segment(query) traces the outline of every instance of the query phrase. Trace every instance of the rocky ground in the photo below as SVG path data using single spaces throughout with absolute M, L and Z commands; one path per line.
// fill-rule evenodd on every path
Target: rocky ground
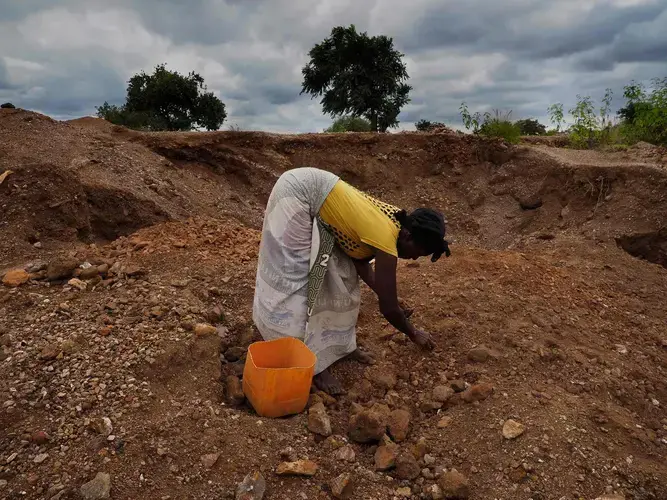
M 347 393 L 337 398 L 314 392 L 304 413 L 279 419 L 260 418 L 238 391 L 247 345 L 258 338 L 250 319 L 259 233 L 255 226 L 228 216 L 170 216 L 171 221 L 149 221 L 149 226 L 109 241 L 39 237 L 3 260 L 0 294 L 0 495 L 4 498 L 290 499 L 343 498 L 384 500 L 397 498 L 544 499 L 667 499 L 667 349 L 666 320 L 667 269 L 626 254 L 609 235 L 607 211 L 616 200 L 590 201 L 595 216 L 570 214 L 550 208 L 547 194 L 531 219 L 530 233 L 499 249 L 483 243 L 468 227 L 454 186 L 448 180 L 437 189 L 418 183 L 412 196 L 441 197 L 454 211 L 459 243 L 452 245 L 453 256 L 436 263 L 400 264 L 400 294 L 414 309 L 414 323 L 435 335 L 435 352 L 423 353 L 383 321 L 371 291 L 365 289 L 359 324 L 359 341 L 378 360 L 373 367 L 344 361 L 332 370 L 342 380 Z M 492 208 L 472 200 L 469 209 L 482 229 Z M 0 186 L 3 205 L 19 200 L 17 187 Z M 504 219 L 508 230 L 527 221 L 521 214 Z M 539 221 L 550 212 L 558 214 L 550 226 Z

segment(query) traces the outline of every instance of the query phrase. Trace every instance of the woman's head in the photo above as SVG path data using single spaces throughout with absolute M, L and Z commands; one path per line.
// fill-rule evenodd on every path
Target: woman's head
M 446 225 L 443 215 L 439 212 L 426 208 L 419 208 L 408 215 L 404 209 L 395 214 L 396 218 L 400 224 L 401 228 L 397 242 L 398 257 L 402 259 L 411 259 L 415 260 L 420 257 L 431 255 L 432 262 L 437 261 L 443 253 L 448 257 L 451 253 L 448 246 L 448 242 L 444 239 L 446 231 Z

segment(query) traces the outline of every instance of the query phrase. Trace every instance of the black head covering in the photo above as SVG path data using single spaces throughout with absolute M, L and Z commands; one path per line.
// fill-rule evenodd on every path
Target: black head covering
M 443 216 L 440 212 L 427 208 L 418 208 L 408 215 L 406 211 L 402 210 L 396 213 L 395 216 L 402 228 L 407 229 L 416 243 L 432 256 L 431 261 L 436 262 L 444 253 L 448 258 L 451 254 L 448 243 L 444 238 L 446 231 L 446 223 Z

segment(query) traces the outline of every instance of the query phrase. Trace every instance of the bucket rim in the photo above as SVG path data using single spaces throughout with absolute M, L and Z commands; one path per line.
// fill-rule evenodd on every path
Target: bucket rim
M 263 371 L 270 370 L 280 371 L 285 370 L 308 370 L 315 367 L 317 360 L 315 353 L 300 339 L 292 337 L 284 337 L 276 339 L 256 341 L 252 343 L 248 346 L 246 362 L 250 361 L 254 369 Z M 299 366 L 285 367 L 273 368 L 257 366 L 253 358 L 251 348 L 256 345 L 263 344 L 274 343 L 281 341 L 287 341 L 291 342 L 295 341 L 306 349 L 312 357 L 313 362 L 307 365 Z

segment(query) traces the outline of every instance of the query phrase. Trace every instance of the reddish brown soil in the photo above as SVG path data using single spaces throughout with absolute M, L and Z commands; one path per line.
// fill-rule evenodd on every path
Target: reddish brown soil
M 363 134 L 282 136 L 256 133 L 140 134 L 91 120 L 64 124 L 22 110 L 0 110 L 0 168 L 14 171 L 0 186 L 1 224 L 0 273 L 41 260 L 109 265 L 116 272 L 80 291 L 64 282 L 47 282 L 40 273 L 18 288 L 0 287 L 0 495 L 4 498 L 79 498 L 79 487 L 100 471 L 111 474 L 111 499 L 233 499 L 236 485 L 249 473 L 259 469 L 267 480 L 267 499 L 331 498 L 328 482 L 343 472 L 352 473 L 356 499 L 391 499 L 406 485 L 417 499 L 435 480 L 402 481 L 373 469 L 373 446 L 352 443 L 357 458 L 353 464 L 336 459 L 333 451 L 345 438 L 353 400 L 366 406 L 378 401 L 411 413 L 410 433 L 400 447 L 407 450 L 423 436 L 434 462 L 430 470 L 455 468 L 469 478 L 472 499 L 593 499 L 611 490 L 631 499 L 667 499 L 667 309 L 666 240 L 667 174 L 658 162 L 601 155 L 593 162 L 528 147 L 515 148 L 458 134 Z M 219 354 L 222 345 L 246 345 L 252 339 L 251 309 L 262 208 L 276 176 L 286 169 L 307 165 L 328 169 L 378 196 L 407 208 L 430 204 L 447 212 L 454 256 L 438 263 L 400 264 L 400 295 L 415 308 L 414 324 L 434 334 L 438 348 L 432 353 L 421 352 L 383 321 L 372 293 L 365 289 L 359 324 L 359 341 L 379 362 L 372 370 L 355 362 L 342 362 L 333 369 L 349 392 L 327 408 L 336 438 L 323 440 L 308 431 L 306 414 L 275 420 L 260 418 L 247 406 L 237 408 L 224 402 Z M 466 404 L 458 395 L 439 411 L 424 411 L 433 387 L 456 379 L 493 385 L 494 393 L 485 400 Z M 316 475 L 310 479 L 278 477 L 274 472 L 286 447 L 320 465 Z M 500 429 L 509 417 L 524 424 L 527 432 L 515 440 L 505 440 Z M 195 338 L 191 325 L 205 321 L 216 323 L 218 334 Z M 105 416 L 111 420 L 113 439 L 99 434 L 89 423 Z M 483 344 L 493 353 L 485 362 L 470 362 L 467 352 Z M 390 392 L 378 385 L 378 372 L 395 374 L 398 382 Z M 220 459 L 208 470 L 199 457 L 219 451 Z M 45 431 L 51 439 L 40 445 L 30 441 L 35 431 Z M 446 429 L 436 425 L 444 415 L 453 419 Z

